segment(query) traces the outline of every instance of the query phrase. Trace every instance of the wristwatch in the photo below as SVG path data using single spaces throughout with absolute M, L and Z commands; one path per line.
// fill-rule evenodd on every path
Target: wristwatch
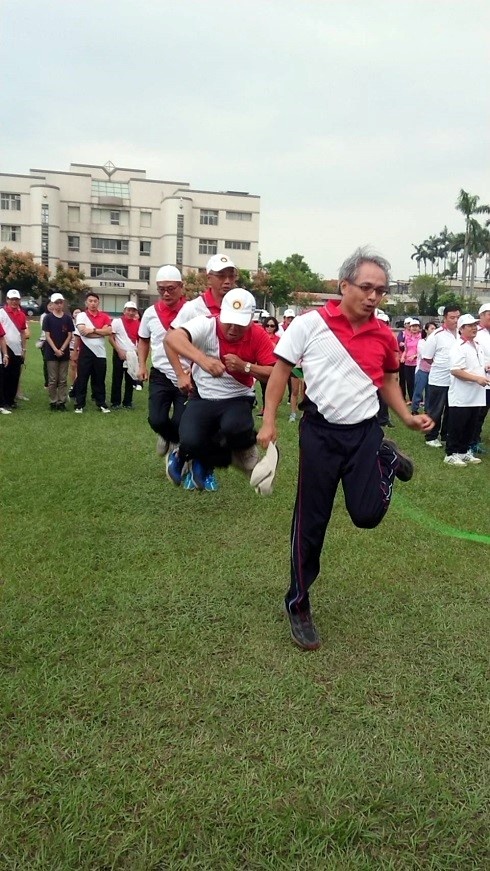
M 252 364 L 249 362 L 248 361 L 245 365 L 244 370 L 245 373 L 250 373 Z

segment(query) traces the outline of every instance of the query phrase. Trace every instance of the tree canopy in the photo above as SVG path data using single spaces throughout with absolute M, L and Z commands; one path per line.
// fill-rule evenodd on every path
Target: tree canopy
M 70 302 L 78 299 L 89 288 L 85 283 L 85 274 L 72 269 L 65 268 L 60 261 L 56 264 L 55 271 L 52 275 L 47 267 L 34 261 L 33 255 L 29 252 L 16 253 L 5 246 L 0 252 L 0 290 L 3 300 L 9 288 L 17 288 L 22 295 L 28 295 L 46 300 L 51 293 L 57 290 Z

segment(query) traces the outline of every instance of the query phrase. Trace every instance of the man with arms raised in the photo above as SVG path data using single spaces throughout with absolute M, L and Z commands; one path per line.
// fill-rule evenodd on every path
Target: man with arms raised
M 305 650 L 315 649 L 321 644 L 310 613 L 309 590 L 320 570 L 320 556 L 338 485 L 342 482 L 347 509 L 355 525 L 361 528 L 373 528 L 381 522 L 389 506 L 395 476 L 406 481 L 413 475 L 413 464 L 397 448 L 395 444 L 385 439 L 376 418 L 379 407 L 377 388 L 386 402 L 409 428 L 426 431 L 433 425 L 428 415 L 412 416 L 403 399 L 397 379 L 398 357 L 396 342 L 388 326 L 375 317 L 376 308 L 389 288 L 389 262 L 366 249 L 358 249 L 341 267 L 339 275 L 340 302 L 329 300 L 322 309 L 296 317 L 274 350 L 278 359 L 267 386 L 263 425 L 256 440 L 265 448 L 276 439 L 276 413 L 291 369 L 300 358 L 305 378 L 304 414 L 300 426 L 299 473 L 291 536 L 291 583 L 285 598 L 286 611 L 290 621 L 292 640 Z
M 185 323 L 184 327 L 172 330 L 166 335 L 165 345 L 179 355 L 192 361 L 192 377 L 195 387 L 191 393 L 180 424 L 180 449 L 172 453 L 168 465 L 168 475 L 175 484 L 181 484 L 183 467 L 186 461 L 192 460 L 191 476 L 196 489 L 214 491 L 217 487 L 213 474 L 214 466 L 226 467 L 233 464 L 249 475 L 257 463 L 258 455 L 252 410 L 254 399 L 254 379 L 268 379 L 275 361 L 271 342 L 262 327 L 254 323 L 255 299 L 247 290 L 236 288 L 224 295 L 219 316 L 215 317 L 201 315 Z

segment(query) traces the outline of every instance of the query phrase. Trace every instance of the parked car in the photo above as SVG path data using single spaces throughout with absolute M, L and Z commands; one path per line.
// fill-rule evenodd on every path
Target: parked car
M 24 313 L 30 317 L 39 316 L 42 312 L 42 307 L 31 297 L 23 297 L 20 301 L 20 306 Z

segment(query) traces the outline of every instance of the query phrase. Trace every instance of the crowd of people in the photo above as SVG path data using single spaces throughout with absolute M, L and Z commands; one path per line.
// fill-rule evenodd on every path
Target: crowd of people
M 195 299 L 186 301 L 181 273 L 173 264 L 160 267 L 156 277 L 158 300 L 140 316 L 135 302 L 128 300 L 121 316 L 113 318 L 101 310 L 97 292 L 88 292 L 84 309 L 68 313 L 62 293 L 53 293 L 42 323 L 40 346 L 50 409 L 65 412 L 70 395 L 77 415 L 85 412 L 89 385 L 95 406 L 102 413 L 132 408 L 133 391 L 148 382 L 148 422 L 157 437 L 156 450 L 165 459 L 166 475 L 173 484 L 188 490 L 215 492 L 219 487 L 216 469 L 234 466 L 242 472 L 260 495 L 271 493 L 278 461 L 276 415 L 287 388 L 291 407 L 289 422 L 300 421 L 299 468 L 291 531 L 290 584 L 284 600 L 293 641 L 302 649 L 313 650 L 321 644 L 310 611 L 310 589 L 318 574 L 323 543 L 338 486 L 342 483 L 347 509 L 355 526 L 371 529 L 379 524 L 389 508 L 395 480 L 410 481 L 414 464 L 385 433 L 391 409 L 408 428 L 424 433 L 427 446 L 438 449 L 446 442 L 445 463 L 454 466 L 479 465 L 484 450 L 480 436 L 490 400 L 490 304 L 482 305 L 477 318 L 453 305 L 445 306 L 442 326 L 408 318 L 396 337 L 379 305 L 390 289 L 390 265 L 382 256 L 360 248 L 339 269 L 339 300 L 330 300 L 322 307 L 299 315 L 287 308 L 281 324 L 270 315 L 261 323 L 254 322 L 255 300 L 249 291 L 236 286 L 237 270 L 228 256 L 217 253 L 207 262 L 207 290 Z M 0 411 L 7 415 L 15 409 L 29 328 L 20 306 L 20 293 L 11 288 L 0 314 Z M 262 426 L 257 434 L 253 414 L 256 381 L 260 384 Z M 107 342 L 112 349 L 110 404 L 106 402 Z

